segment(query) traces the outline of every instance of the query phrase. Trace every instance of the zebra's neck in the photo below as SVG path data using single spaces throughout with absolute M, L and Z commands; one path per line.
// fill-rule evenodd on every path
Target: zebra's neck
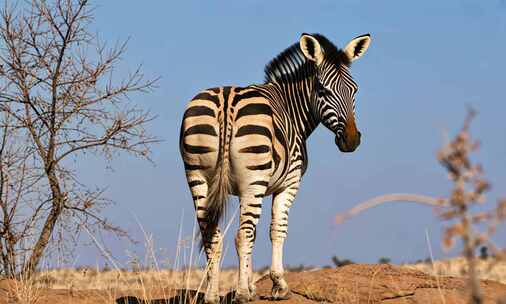
M 300 43 L 295 43 L 283 51 L 266 65 L 265 70 L 265 83 L 268 90 L 272 89 L 276 91 L 272 96 L 271 100 L 275 106 L 276 110 L 283 112 L 284 121 L 289 123 L 291 129 L 293 126 L 295 132 L 305 140 L 312 133 L 319 123 L 319 112 L 316 106 L 316 95 L 314 91 L 318 72 L 315 63 L 307 60 L 300 47 Z
M 284 83 L 272 83 L 272 85 L 278 93 L 274 101 L 280 109 L 284 112 L 291 123 L 297 134 L 305 140 L 310 136 L 319 123 L 318 112 L 315 103 L 315 81 L 314 77 L 308 77 L 296 82 Z

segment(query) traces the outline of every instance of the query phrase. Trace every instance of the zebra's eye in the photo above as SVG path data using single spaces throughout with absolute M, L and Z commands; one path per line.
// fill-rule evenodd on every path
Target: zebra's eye
M 316 92 L 318 96 L 321 96 L 319 97 L 326 95 L 328 91 L 324 86 L 318 83 L 317 88 L 317 92 Z

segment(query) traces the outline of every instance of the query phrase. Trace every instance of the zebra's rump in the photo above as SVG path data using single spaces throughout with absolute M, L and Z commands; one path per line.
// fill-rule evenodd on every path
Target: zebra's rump
M 210 183 L 219 170 L 226 170 L 231 193 L 235 194 L 247 185 L 236 184 L 236 180 L 265 185 L 271 193 L 286 166 L 286 140 L 281 131 L 275 127 L 273 110 L 269 99 L 260 91 L 251 87 L 242 88 L 238 87 L 220 87 L 206 90 L 199 93 L 190 101 L 184 113 L 180 136 L 180 148 L 187 174 L 196 174 L 201 175 Z M 256 180 L 252 181 L 244 176 L 259 176 Z

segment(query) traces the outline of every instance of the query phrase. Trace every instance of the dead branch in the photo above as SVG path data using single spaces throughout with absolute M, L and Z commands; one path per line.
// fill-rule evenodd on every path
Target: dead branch
M 413 194 L 389 194 L 385 195 L 381 195 L 360 203 L 355 206 L 347 211 L 336 216 L 336 223 L 339 224 L 343 223 L 346 220 L 362 212 L 375 207 L 381 205 L 385 203 L 396 202 L 411 202 L 428 205 L 436 207 L 440 207 L 446 204 L 445 200 L 435 198 L 428 196 Z

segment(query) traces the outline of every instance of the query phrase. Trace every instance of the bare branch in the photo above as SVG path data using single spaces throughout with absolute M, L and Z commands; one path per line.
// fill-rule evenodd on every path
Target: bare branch
M 343 223 L 346 220 L 368 209 L 381 205 L 385 203 L 394 202 L 411 202 L 428 205 L 436 207 L 440 207 L 445 205 L 446 201 L 442 199 L 435 198 L 428 196 L 413 194 L 388 194 L 386 195 L 378 196 L 358 204 L 354 207 L 343 213 L 336 215 L 336 223 L 339 224 Z

